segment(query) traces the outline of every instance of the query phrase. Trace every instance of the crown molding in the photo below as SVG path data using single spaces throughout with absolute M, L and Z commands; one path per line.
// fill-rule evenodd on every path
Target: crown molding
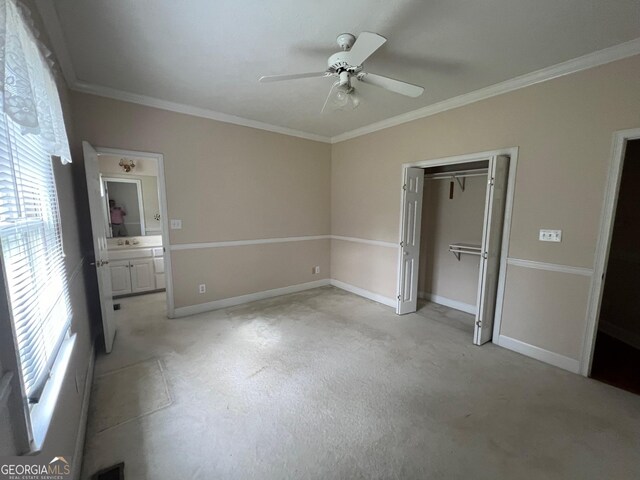
M 487 87 L 455 97 L 331 137 L 324 136 L 223 113 L 208 109 L 129 92 L 80 81 L 76 75 L 54 4 L 49 0 L 36 0 L 36 4 L 67 84 L 70 89 L 76 91 L 194 116 L 326 143 L 334 144 L 405 123 L 430 116 L 549 80 L 640 54 L 640 38 L 604 49 Z
M 175 102 L 168 101 L 148 96 L 133 93 L 98 85 L 77 81 L 68 87 L 72 90 L 146 106 L 213 120 L 272 132 L 325 143 L 331 143 L 331 138 L 311 133 L 288 128 L 223 113 L 208 109 Z
M 487 87 L 387 119 L 332 137 L 330 142 L 334 144 L 347 140 L 412 121 L 430 116 L 513 91 L 563 76 L 640 54 L 640 37 L 630 41 L 601 50 L 564 62 L 548 67 Z
M 213 110 L 165 100 L 90 83 L 80 81 L 75 72 L 61 25 L 53 2 L 49 0 L 36 0 L 36 7 L 40 15 L 66 82 L 69 89 L 80 92 L 165 110 L 228 123 L 272 132 L 325 143 L 331 143 L 331 138 L 324 136 L 258 121 L 219 112 Z

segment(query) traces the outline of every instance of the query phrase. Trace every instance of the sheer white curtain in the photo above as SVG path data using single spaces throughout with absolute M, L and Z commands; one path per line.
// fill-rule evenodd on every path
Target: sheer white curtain
M 0 99 L 2 111 L 20 127 L 23 134 L 33 134 L 39 136 L 45 147 L 51 155 L 60 157 L 63 163 L 69 163 L 71 159 L 60 101 L 55 81 L 50 68 L 52 64 L 48 60 L 49 52 L 37 39 L 37 34 L 31 30 L 32 23 L 29 11 L 15 0 L 0 0 L 0 85 L 2 92 Z
M 0 104 L 0 262 L 7 282 L 14 334 L 20 359 L 22 381 L 30 403 L 37 404 L 53 367 L 59 348 L 67 334 L 71 318 L 71 311 L 64 260 L 61 226 L 53 167 L 52 157 L 59 157 L 65 164 L 71 161 L 57 88 L 46 55 L 30 28 L 28 12 L 14 0 L 0 0 L 0 79 L 1 89 Z

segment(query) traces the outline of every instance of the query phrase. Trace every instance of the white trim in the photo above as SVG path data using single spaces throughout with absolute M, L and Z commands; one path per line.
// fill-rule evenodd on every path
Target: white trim
M 330 283 L 329 278 L 315 281 L 278 288 L 229 298 L 222 299 L 205 303 L 176 308 L 174 314 L 174 318 L 188 316 L 247 303 L 311 289 L 329 285 Z
M 494 319 L 492 338 L 492 342 L 499 345 L 499 340 L 502 321 L 506 283 L 507 263 L 510 244 L 510 239 L 515 193 L 519 148 L 515 147 L 510 150 L 509 175 L 507 189 L 503 223 L 503 233 L 501 249 L 501 258 L 500 262 Z
M 282 237 L 280 238 L 270 238 L 247 240 L 239 240 L 227 241 L 181 244 L 176 244 L 170 245 L 170 250 L 173 251 L 198 249 L 211 248 L 242 246 L 264 244 L 282 243 L 304 241 L 314 240 L 331 239 L 331 235 L 318 235 L 316 236 Z
M 626 143 L 630 140 L 640 139 L 640 128 L 614 132 L 607 181 L 603 202 L 600 220 L 600 228 L 596 247 L 594 267 L 586 317 L 586 326 L 582 349 L 580 373 L 585 376 L 590 375 L 601 304 L 604 287 L 604 279 L 607 265 L 619 190 L 626 147 Z
M 640 334 L 633 332 L 629 331 L 626 329 L 605 321 L 600 321 L 598 327 L 598 329 L 604 333 L 636 349 L 640 349 Z
M 580 369 L 580 362 L 575 359 L 543 349 L 500 334 L 499 341 L 499 346 L 516 352 L 535 359 L 574 373 L 579 373 Z
M 376 246 L 392 248 L 398 248 L 398 244 L 396 241 L 395 243 L 391 242 L 374 240 L 360 238 L 335 235 L 330 235 L 331 239 L 359 243 Z
M 496 303 L 492 341 L 497 344 L 502 321 L 504 294 L 506 286 L 506 274 L 514 201 L 518 159 L 519 147 L 509 147 L 496 150 L 439 158 L 402 164 L 401 186 L 404 182 L 406 168 L 414 167 L 425 168 L 437 166 L 450 165 L 487 160 L 500 155 L 510 156 L 509 169 L 509 174 L 506 197 L 503 226 L 503 231 Z M 400 206 L 399 238 L 402 238 L 403 224 L 402 212 L 403 204 L 403 196 L 401 189 Z M 398 296 L 400 288 L 401 262 L 398 261 L 397 272 Z M 402 247 L 398 246 L 398 256 L 402 259 Z
M 556 264 L 521 259 L 509 257 L 506 262 L 510 265 L 541 270 L 564 273 L 579 275 L 591 277 L 593 274 L 593 269 Z
M 235 240 L 212 242 L 202 242 L 196 243 L 174 244 L 170 245 L 169 250 L 173 251 L 214 248 L 255 245 L 264 244 L 283 243 L 329 239 L 339 240 L 369 245 L 390 248 L 397 248 L 399 244 L 391 242 L 335 235 L 311 235 L 309 236 L 285 237 L 242 240 Z
M 510 147 L 500 149 L 467 154 L 457 155 L 444 157 L 433 159 L 421 160 L 402 164 L 402 168 L 414 167 L 423 168 L 429 168 L 438 166 L 453 165 L 463 163 L 477 162 L 484 161 L 489 161 L 492 157 L 502 155 L 512 156 L 518 153 L 518 147 Z M 404 182 L 404 177 L 402 177 L 402 181 Z
M 168 318 L 174 318 L 174 303 L 172 273 L 172 267 L 169 230 L 169 222 L 167 200 L 164 161 L 163 154 L 150 152 L 142 152 L 138 151 L 103 147 L 95 147 L 96 152 L 100 155 L 131 156 L 145 158 L 157 161 L 159 205 L 161 218 L 162 240 L 164 251 L 166 301 L 167 303 L 167 314 Z
M 339 288 L 346 291 L 374 301 L 390 307 L 395 308 L 397 303 L 398 302 L 394 299 L 357 287 L 335 279 L 331 279 L 330 284 L 335 287 Z
M 165 100 L 112 88 L 80 81 L 77 77 L 54 4 L 49 0 L 36 0 L 36 6 L 43 21 L 44 26 L 69 89 L 76 91 L 174 112 L 272 132 L 330 144 L 332 138 L 316 134 L 262 122 L 199 107 Z
M 258 121 L 219 112 L 209 109 L 160 99 L 144 95 L 132 93 L 99 85 L 77 81 L 68 86 L 72 90 L 140 105 L 222 122 L 256 129 L 324 143 L 331 143 L 331 138 L 320 135 Z
M 78 334 L 74 334 L 65 338 L 60 347 L 48 379 L 38 403 L 32 405 L 29 412 L 31 423 L 31 452 L 40 452 L 43 446 L 53 419 L 60 397 L 65 379 L 68 374 L 73 374 L 69 369 L 70 364 Z
M 425 300 L 441 305 L 474 315 L 478 314 L 476 305 L 469 304 L 430 293 L 424 292 L 419 292 L 418 297 Z
M 593 52 L 571 60 L 548 67 L 496 84 L 452 98 L 350 131 L 331 137 L 331 143 L 333 144 L 426 117 L 471 104 L 476 102 L 530 86 L 556 78 L 588 69 L 640 54 L 640 37 L 631 41 Z
M 584 55 L 574 59 L 554 65 L 487 87 L 451 98 L 440 102 L 331 137 L 319 135 L 248 119 L 211 110 L 164 100 L 79 81 L 75 72 L 56 10 L 51 0 L 36 0 L 36 4 L 69 88 L 73 90 L 175 112 L 273 132 L 316 141 L 333 144 L 387 128 L 436 114 L 556 78 L 640 54 L 640 38 Z
M 90 354 L 89 363 L 86 374 L 78 430 L 76 436 L 76 440 L 73 458 L 72 472 L 75 480 L 79 480 L 82 461 L 87 425 L 91 390 L 93 381 L 95 360 L 95 344 L 92 344 Z

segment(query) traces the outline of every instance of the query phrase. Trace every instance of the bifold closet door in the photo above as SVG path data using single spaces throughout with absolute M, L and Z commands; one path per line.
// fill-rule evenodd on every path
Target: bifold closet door
M 400 272 L 399 279 L 397 313 L 402 314 L 411 313 L 417 311 L 418 275 L 418 266 L 420 250 L 420 242 L 422 207 L 424 180 L 424 170 L 420 168 L 406 168 L 403 189 L 401 246 L 400 244 L 399 263 Z
M 484 224 L 482 242 L 482 252 L 477 306 L 478 306 L 475 324 L 474 341 L 475 345 L 481 345 L 491 340 L 495 313 L 499 271 L 505 207 L 508 182 L 509 157 L 500 155 L 492 158 L 489 163 L 488 183 L 486 196 Z

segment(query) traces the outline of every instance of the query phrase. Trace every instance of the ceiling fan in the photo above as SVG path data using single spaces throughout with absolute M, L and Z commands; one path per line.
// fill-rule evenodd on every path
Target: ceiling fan
M 354 78 L 361 82 L 384 88 L 392 92 L 415 98 L 423 94 L 424 88 L 387 77 L 363 71 L 363 63 L 386 42 L 385 38 L 377 34 L 369 32 L 362 32 L 357 39 L 354 35 L 347 33 L 340 34 L 336 40 L 342 51 L 335 53 L 329 57 L 327 70 L 320 72 L 263 76 L 258 80 L 263 83 L 317 77 L 337 77 L 337 81 L 333 85 L 325 102 L 321 112 L 325 112 L 330 105 L 338 109 L 355 109 L 360 103 L 361 99 L 352 83 Z

